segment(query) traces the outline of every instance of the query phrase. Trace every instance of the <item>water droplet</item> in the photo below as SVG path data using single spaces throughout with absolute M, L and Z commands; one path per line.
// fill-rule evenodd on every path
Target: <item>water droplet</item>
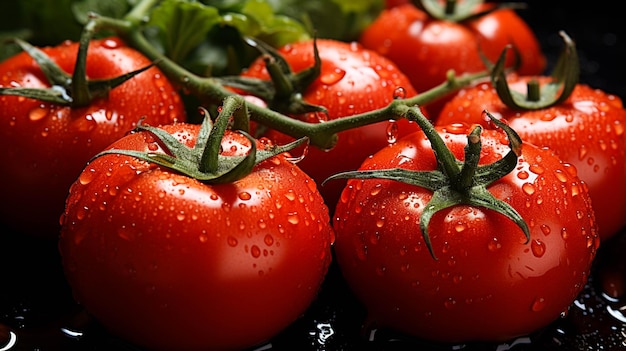
M 549 235 L 551 233 L 551 229 L 550 226 L 546 225 L 547 224 L 542 224 L 540 227 L 541 231 L 545 234 L 543 235 Z
M 444 307 L 449 310 L 454 308 L 456 305 L 456 300 L 452 298 L 448 298 L 444 303 Z
M 388 123 L 386 128 L 387 142 L 391 144 L 396 142 L 397 140 L 398 135 L 399 131 L 398 124 L 393 120 Z
M 289 213 L 287 217 L 288 222 L 295 225 L 299 223 L 300 219 L 299 215 L 296 213 Z
M 530 171 L 538 175 L 540 175 L 544 173 L 545 169 L 541 166 L 538 164 L 534 164 L 529 167 L 529 169 Z
M 534 185 L 530 183 L 524 183 L 522 186 L 522 190 L 529 196 L 534 194 L 536 190 Z
M 499 250 L 502 246 L 499 242 L 497 238 L 495 238 L 495 237 L 491 239 L 487 245 L 489 251 L 495 252 L 495 251 Z
M 250 250 L 251 255 L 255 258 L 256 258 L 260 257 L 261 253 L 261 252 L 260 248 L 256 245 L 253 245 Z
M 294 191 L 292 190 L 287 191 L 284 195 L 288 200 L 293 201 L 297 198 L 297 197 Z
M 47 114 L 47 110 L 44 108 L 35 108 L 30 111 L 28 116 L 31 121 L 38 121 L 44 118 Z
M 114 49 L 119 47 L 120 45 L 120 43 L 118 41 L 110 39 L 107 39 L 102 42 L 102 47 L 109 49 Z
M 257 226 L 261 229 L 265 229 L 267 227 L 267 223 L 262 219 L 259 219 L 257 223 Z
M 238 245 L 238 240 L 234 237 L 232 236 L 228 236 L 227 241 L 228 245 L 232 247 L 234 247 Z
M 531 311 L 536 312 L 542 311 L 545 307 L 546 306 L 546 302 L 544 298 L 539 297 L 534 300 L 531 306 Z
M 253 197 L 252 196 L 250 193 L 246 192 L 242 192 L 238 194 L 239 199 L 240 199 L 244 201 L 249 200 Z
M 274 238 L 270 235 L 269 234 L 264 237 L 264 243 L 268 246 L 272 246 L 274 242 Z
M 338 83 L 346 74 L 345 70 L 339 68 L 335 68 L 335 69 L 331 71 L 325 72 L 319 77 L 320 81 L 324 84 L 331 85 Z
M 406 97 L 406 89 L 403 87 L 398 87 L 394 89 L 393 94 L 393 99 L 405 99 Z
M 545 254 L 546 250 L 546 248 L 545 243 L 539 240 L 533 240 L 531 243 L 531 250 L 534 256 L 537 257 L 541 257 Z
M 93 130 L 97 127 L 97 122 L 91 114 L 86 114 L 83 119 L 79 119 L 75 121 L 75 125 L 77 130 L 81 132 L 89 132 Z
M 88 169 L 81 173 L 78 180 L 79 180 L 80 184 L 85 185 L 89 184 L 95 177 L 96 173 L 95 169 L 91 168 L 88 168 Z

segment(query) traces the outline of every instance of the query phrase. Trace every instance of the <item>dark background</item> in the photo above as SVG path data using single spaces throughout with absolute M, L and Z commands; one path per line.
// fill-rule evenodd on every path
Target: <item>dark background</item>
M 581 63 L 581 71 L 580 82 L 616 95 L 626 101 L 626 27 L 625 12 L 621 11 L 620 1 L 614 1 L 602 0 L 579 2 L 559 0 L 529 0 L 516 2 L 526 4 L 526 8 L 517 11 L 529 24 L 536 34 L 544 51 L 548 56 L 550 66 L 554 64 L 555 59 L 562 48 L 563 42 L 558 33 L 562 29 L 576 42 Z

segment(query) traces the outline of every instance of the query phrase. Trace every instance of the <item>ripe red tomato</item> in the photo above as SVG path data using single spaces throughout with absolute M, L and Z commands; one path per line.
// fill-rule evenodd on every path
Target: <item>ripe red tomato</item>
M 405 4 L 386 9 L 378 17 L 362 34 L 359 41 L 364 47 L 375 51 L 391 59 L 406 74 L 417 91 L 423 92 L 445 82 L 448 70 L 453 69 L 457 74 L 478 72 L 486 70 L 480 52 L 491 62 L 495 62 L 508 44 L 513 44 L 521 56 L 521 64 L 518 70 L 519 74 L 542 74 L 546 64 L 546 59 L 532 29 L 512 9 L 499 9 L 474 19 L 459 21 L 437 19 L 412 4 Z M 446 98 L 424 106 L 431 116 L 436 116 Z M 495 4 L 483 4 L 472 10 L 474 14 Z M 507 66 L 512 65 L 515 59 L 511 52 L 507 59 Z
M 446 104 L 437 118 L 435 123 L 443 125 L 456 122 L 478 123 L 487 127 L 492 126 L 482 111 L 486 110 L 504 121 L 517 131 L 526 142 L 552 149 L 560 158 L 576 167 L 580 178 L 587 183 L 595 211 L 601 238 L 605 240 L 620 231 L 626 224 L 626 174 L 626 136 L 624 132 L 626 125 L 626 112 L 620 98 L 584 84 L 577 84 L 568 99 L 561 103 L 551 107 L 522 111 L 507 107 L 490 82 L 477 85 L 460 90 L 457 95 Z M 507 80 L 511 89 L 525 95 L 528 81 L 533 79 L 542 84 L 552 81 L 550 77 L 508 75 Z
M 111 332 L 139 346 L 154 350 L 232 350 L 250 347 L 267 340 L 296 320 L 315 298 L 331 261 L 331 247 L 334 237 L 327 208 L 313 180 L 282 154 L 259 163 L 248 176 L 231 183 L 209 185 L 174 171 L 125 155 L 107 154 L 96 158 L 87 166 L 72 187 L 67 202 L 59 245 L 67 278 L 77 300 Z M 109 148 L 164 153 L 152 133 L 135 132 L 113 143 Z M 200 125 L 178 123 L 161 127 L 189 148 L 194 146 Z M 240 134 L 227 131 L 221 143 L 223 155 L 245 155 L 250 148 L 250 142 Z
M 0 166 L 4 182 L 12 185 L 5 188 L 4 196 L 12 202 L 0 213 L 0 220 L 19 232 L 45 237 L 57 237 L 59 228 L 59 220 L 70 185 L 75 180 L 90 158 L 135 127 L 139 118 L 145 118 L 146 123 L 163 124 L 185 119 L 184 106 L 177 92 L 157 67 L 152 67 L 122 84 L 110 90 L 107 96 L 95 99 L 88 107 L 63 106 L 37 100 L 8 95 L 0 96 L 0 157 L 3 161 Z M 116 77 L 150 65 L 150 61 L 137 51 L 127 46 L 118 37 L 92 41 L 88 50 L 86 71 L 89 79 L 106 79 Z M 22 52 L 0 63 L 0 87 L 49 88 L 49 84 L 41 69 L 26 52 Z M 55 47 L 47 47 L 41 49 L 67 73 L 74 73 L 78 43 L 65 42 Z
M 327 39 L 317 39 L 317 45 L 321 62 L 321 74 L 302 92 L 303 100 L 310 104 L 324 106 L 328 111 L 328 116 L 318 113 L 309 113 L 302 116 L 292 116 L 311 123 L 319 123 L 325 119 L 332 120 L 365 112 L 387 106 L 398 95 L 398 89 L 402 88 L 404 97 L 412 97 L 417 94 L 405 75 L 390 61 L 375 52 L 365 49 L 355 42 L 348 43 Z M 393 123 L 381 122 L 340 132 L 338 141 L 335 147 L 328 151 L 312 147 L 308 148 L 306 156 L 297 164 L 319 184 L 331 175 L 343 171 L 355 169 L 365 158 L 388 144 L 390 137 L 395 138 L 417 130 L 417 125 L 402 119 Z M 278 51 L 289 64 L 294 73 L 314 66 L 313 40 L 289 44 Z M 337 181 L 319 188 L 332 212 L 346 181 Z M 257 59 L 242 75 L 248 77 L 270 79 L 262 59 Z M 271 129 L 264 135 L 279 145 L 294 139 Z
M 348 284 L 367 309 L 370 327 L 390 328 L 421 338 L 443 342 L 504 341 L 533 332 L 548 325 L 566 311 L 585 284 L 599 243 L 589 197 L 583 184 L 575 174 L 575 168 L 565 165 L 549 151 L 525 143 L 514 170 L 485 187 L 494 197 L 507 203 L 519 213 L 529 227 L 530 237 L 529 243 L 519 226 L 504 215 L 482 207 L 459 204 L 444 208 L 433 215 L 428 226 L 430 240 L 436 260 L 430 254 L 420 228 L 421 216 L 428 208 L 433 192 L 422 187 L 386 179 L 350 179 L 337 206 L 334 223 L 337 239 L 334 247 L 338 264 Z M 374 170 L 396 168 L 418 171 L 430 171 L 439 169 L 431 144 L 422 132 L 417 132 L 380 151 L 364 162 L 360 170 Z M 489 164 L 501 159 L 508 150 L 506 137 L 499 130 L 483 130 L 479 164 Z M 446 127 L 436 127 L 438 133 L 457 159 L 463 161 L 468 129 L 463 124 Z

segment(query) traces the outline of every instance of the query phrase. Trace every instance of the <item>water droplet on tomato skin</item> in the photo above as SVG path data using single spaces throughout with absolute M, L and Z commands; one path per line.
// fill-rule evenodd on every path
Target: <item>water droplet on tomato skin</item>
M 531 241 L 531 252 L 532 252 L 534 256 L 539 258 L 543 256 L 546 252 L 546 248 L 545 243 L 539 240 L 536 239 Z
M 334 68 L 333 70 L 330 70 L 321 74 L 319 78 L 322 83 L 328 85 L 333 85 L 337 83 L 346 76 L 346 71 L 342 69 L 338 68 Z
M 396 142 L 399 134 L 399 128 L 397 122 L 393 120 L 390 120 L 386 128 L 387 143 L 392 144 Z
M 40 107 L 39 108 L 35 108 L 30 111 L 28 115 L 29 119 L 32 121 L 38 121 L 42 119 L 48 115 L 48 111 L 46 108 Z
M 227 240 L 227 244 L 232 247 L 236 247 L 238 244 L 238 240 L 234 237 L 232 236 L 228 236 Z
M 546 306 L 546 302 L 544 298 L 540 297 L 536 297 L 538 298 L 535 298 L 530 307 L 532 312 L 539 312 L 543 310 Z

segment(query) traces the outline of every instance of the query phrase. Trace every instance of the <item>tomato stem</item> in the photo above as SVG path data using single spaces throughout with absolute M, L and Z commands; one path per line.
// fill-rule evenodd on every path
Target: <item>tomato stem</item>
M 518 134 L 512 129 L 486 112 L 496 125 L 504 130 L 508 138 L 511 151 L 499 160 L 493 163 L 479 166 L 479 162 L 482 146 L 480 139 L 481 127 L 474 128 L 468 135 L 468 143 L 465 149 L 465 160 L 461 161 L 456 158 L 446 144 L 440 133 L 421 112 L 418 108 L 399 105 L 395 110 L 407 118 L 418 123 L 430 143 L 437 162 L 437 169 L 430 171 L 412 171 L 399 168 L 371 170 L 358 170 L 339 173 L 330 177 L 324 181 L 343 178 L 366 179 L 378 178 L 397 181 L 431 190 L 433 194 L 430 200 L 426 205 L 420 217 L 419 225 L 425 242 L 433 258 L 437 259 L 431 244 L 428 228 L 431 218 L 439 211 L 461 204 L 486 208 L 502 214 L 517 224 L 526 236 L 526 241 L 530 241 L 530 229 L 518 212 L 507 203 L 494 197 L 487 189 L 488 185 L 510 173 L 516 166 L 521 150 L 522 141 Z
M 518 110 L 538 110 L 557 105 L 565 101 L 572 93 L 579 81 L 580 71 L 580 64 L 575 44 L 565 32 L 561 30 L 560 34 L 564 41 L 564 48 L 551 75 L 552 81 L 542 86 L 536 81 L 531 80 L 527 85 L 527 92 L 525 95 L 515 91 L 511 90 L 508 84 L 505 68 L 505 58 L 509 47 L 505 47 L 491 73 L 491 82 L 502 102 L 510 108 Z
M 331 149 L 337 141 L 337 133 L 353 128 L 388 120 L 394 117 L 403 118 L 404 114 L 396 109 L 400 106 L 410 106 L 425 105 L 472 83 L 477 79 L 490 76 L 488 71 L 456 76 L 450 71 L 447 80 L 438 86 L 408 99 L 395 100 L 387 106 L 383 108 L 344 118 L 330 120 L 323 123 L 310 123 L 295 119 L 277 111 L 246 102 L 246 107 L 250 114 L 250 119 L 265 126 L 296 138 L 308 137 L 311 145 L 323 149 Z M 155 4 L 156 0 L 143 0 L 138 3 L 123 20 L 100 17 L 91 18 L 92 21 L 98 21 L 97 28 L 106 28 L 114 31 L 130 45 L 138 50 L 154 62 L 168 77 L 184 91 L 200 97 L 204 101 L 220 104 L 229 96 L 238 95 L 224 86 L 218 78 L 199 76 L 191 72 L 167 57 L 150 43 L 144 35 L 141 26 L 144 19 L 148 16 L 151 6 Z

